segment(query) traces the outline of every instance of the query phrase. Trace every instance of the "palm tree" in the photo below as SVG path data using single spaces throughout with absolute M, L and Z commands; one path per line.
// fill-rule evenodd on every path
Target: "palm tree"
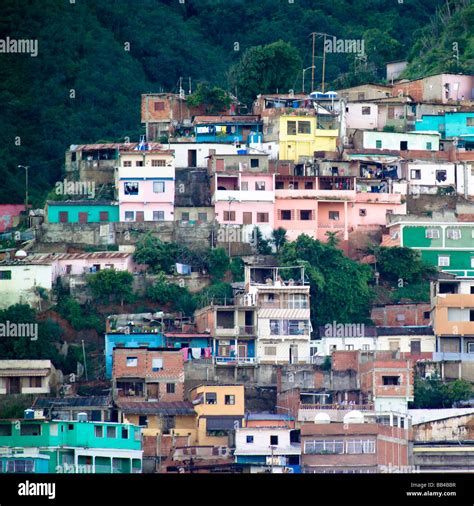
M 278 229 L 274 229 L 272 232 L 272 237 L 271 241 L 275 247 L 277 253 L 279 252 L 282 247 L 288 240 L 286 236 L 287 231 L 284 228 L 280 227 Z

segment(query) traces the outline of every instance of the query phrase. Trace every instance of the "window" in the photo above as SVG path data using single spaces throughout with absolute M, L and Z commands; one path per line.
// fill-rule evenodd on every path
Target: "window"
M 421 178 L 421 170 L 419 169 L 412 169 L 411 172 L 411 179 L 414 180 L 420 180 Z
M 376 140 L 376 147 L 377 149 L 381 149 L 382 147 L 382 140 Z
M 22 459 L 22 460 L 7 461 L 7 469 L 6 469 L 8 473 L 32 473 L 34 470 L 34 460 L 26 460 Z M 0 466 L 0 472 L 1 470 L 1 464 Z
M 370 350 L 370 346 L 367 344 L 363 344 L 362 346 L 362 350 L 364 351 L 368 351 Z
M 103 426 L 97 426 L 97 424 L 94 428 L 95 437 L 100 438 L 104 437 L 103 436 Z
M 280 335 L 281 333 L 280 320 L 270 320 L 270 334 L 273 335 Z
M 400 144 L 400 150 L 405 151 L 403 150 L 408 150 L 408 142 L 406 141 L 401 141 Z
M 311 182 L 305 182 L 304 187 L 307 190 L 312 190 L 313 188 L 313 182 L 309 181 Z
M 264 347 L 264 354 L 267 356 L 275 356 L 276 354 L 276 347 L 274 346 L 270 346 L 272 347 Z
M 310 121 L 298 121 L 298 133 L 303 134 L 310 134 L 311 132 L 311 125 Z
M 123 161 L 123 166 L 126 167 L 130 167 L 132 166 L 132 162 L 130 160 L 127 160 Z
M 248 444 L 252 444 L 254 441 L 254 436 L 247 435 L 246 438 L 246 443 Z
M 126 366 L 129 367 L 137 367 L 138 365 L 138 358 L 136 357 L 127 357 L 126 360 Z
M 12 424 L 10 423 L 3 423 L 1 424 L 0 425 L 0 436 L 11 436 L 12 434 Z
M 175 392 L 175 384 L 173 383 L 167 383 L 166 386 L 166 392 L 169 394 L 174 394 Z
M 108 221 L 109 219 L 109 213 L 106 211 L 101 211 L 99 215 L 100 222 L 101 221 Z
M 166 161 L 161 159 L 152 159 L 151 163 L 152 167 L 162 167 L 166 166 Z
M 362 115 L 370 115 L 371 111 L 371 110 L 370 106 L 363 106 L 362 109 Z
M 364 217 L 368 216 L 367 215 L 367 210 L 365 209 L 359 209 L 359 216 Z
M 384 386 L 391 386 L 400 385 L 400 376 L 382 376 L 382 382 Z
M 350 344 L 346 345 L 345 346 L 345 350 L 348 351 L 353 351 L 354 349 L 354 345 Z
M 466 120 L 466 126 L 474 126 L 474 117 L 467 117 Z
M 269 213 L 257 213 L 257 222 L 260 223 L 268 223 L 269 221 Z
M 439 239 L 440 235 L 440 234 L 439 230 L 435 229 L 426 229 L 425 232 L 425 238 L 432 239 Z
M 427 142 L 426 145 L 426 149 L 428 150 L 432 150 L 432 144 L 431 142 Z
M 472 322 L 474 321 L 474 310 L 469 310 L 469 321 Z
M 139 426 L 146 427 L 148 422 L 147 417 L 146 415 L 139 415 L 138 424 Z
M 263 181 L 259 181 L 255 182 L 255 190 L 260 191 L 264 191 L 265 189 L 265 182 Z
M 288 121 L 287 126 L 287 135 L 296 135 L 296 121 Z
M 209 405 L 212 405 L 217 404 L 217 395 L 218 394 L 209 392 L 205 394 L 205 403 Z
M 278 445 L 278 436 L 276 435 L 271 435 L 270 438 L 270 445 Z
M 430 319 L 430 311 L 425 311 L 423 314 L 423 318 L 426 319 Z
M 42 378 L 40 377 L 29 377 L 29 387 L 32 388 L 41 388 L 42 386 Z
M 284 182 L 282 181 L 276 181 L 275 184 L 275 189 L 278 190 L 283 190 L 284 188 Z
M 67 223 L 68 221 L 68 212 L 66 212 L 62 211 L 64 212 L 59 212 L 59 221 L 62 223 Z
M 298 190 L 299 188 L 299 183 L 297 181 L 293 181 L 289 183 L 288 188 L 290 190 Z
M 258 168 L 259 166 L 259 159 L 252 159 L 254 158 L 250 159 L 250 167 L 253 168 Z
M 461 230 L 459 229 L 448 229 L 447 232 L 447 238 L 453 240 L 457 240 L 461 239 Z
M 344 440 L 335 440 L 331 441 L 321 440 L 315 440 L 311 441 L 305 441 L 304 448 L 304 454 L 344 454 Z
M 337 211 L 329 211 L 329 220 L 338 221 L 339 221 L 339 212 Z
M 189 212 L 182 212 L 181 215 L 181 221 L 186 222 L 188 222 L 190 218 L 190 216 Z
M 436 170 L 436 181 L 439 182 L 445 182 L 447 179 L 447 171 L 445 170 Z
M 139 183 L 137 182 L 125 182 L 124 185 L 124 194 L 127 195 L 138 195 L 139 191 Z
M 144 164 L 143 160 L 136 160 L 135 165 L 137 167 L 143 167 L 144 165 Z
M 40 436 L 41 434 L 41 425 L 37 423 L 33 423 L 31 424 L 21 424 L 20 429 L 20 435 L 23 436 Z
M 164 221 L 165 216 L 164 215 L 164 211 L 153 211 L 153 221 Z
M 410 349 L 411 353 L 420 353 L 421 351 L 421 340 L 411 340 L 410 343 Z
M 280 211 L 281 215 L 281 220 L 291 220 L 291 211 L 289 210 L 282 210 Z
M 153 358 L 152 361 L 152 371 L 155 372 L 159 371 L 163 369 L 163 359 L 161 358 Z
M 313 220 L 312 219 L 312 211 L 310 210 L 301 210 L 300 213 L 300 220 L 305 221 Z
M 121 438 L 124 439 L 128 439 L 129 435 L 129 433 L 128 428 L 124 427 L 122 427 L 121 432 Z
M 207 221 L 207 213 L 205 212 L 199 212 L 198 215 L 198 221 L 202 223 L 206 223 Z
M 157 101 L 155 102 L 154 103 L 154 111 L 163 111 L 165 108 L 165 103 L 162 101 Z
M 347 440 L 346 443 L 346 454 L 371 454 L 375 453 L 375 440 Z
M 234 221 L 236 220 L 236 216 L 235 211 L 224 211 L 224 221 Z
M 125 215 L 124 215 L 126 223 L 127 222 L 134 221 L 134 211 L 125 211 Z
M 474 257 L 471 257 L 470 260 L 470 264 L 471 268 L 474 268 Z M 471 288 L 473 288 L 472 285 Z
M 242 181 L 241 184 L 241 191 L 248 191 L 248 181 Z
M 474 342 L 471 342 L 467 343 L 467 352 L 471 354 L 474 353 Z
M 116 427 L 112 426 L 107 426 L 106 431 L 107 438 L 116 438 Z
M 153 192 L 156 193 L 164 193 L 165 191 L 165 182 L 159 181 L 154 181 L 153 184 Z
M 2 271 L 0 271 L 0 280 L 11 280 L 11 275 L 12 271 L 6 270 Z
M 225 404 L 228 405 L 234 405 L 235 403 L 235 396 L 233 395 L 225 395 Z
M 449 267 L 450 263 L 450 258 L 449 256 L 439 255 L 438 258 L 438 266 L 441 267 Z

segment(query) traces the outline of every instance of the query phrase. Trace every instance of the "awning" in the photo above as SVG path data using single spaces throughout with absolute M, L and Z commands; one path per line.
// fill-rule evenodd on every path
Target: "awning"
M 369 162 L 383 164 L 392 164 L 400 161 L 402 158 L 397 156 L 389 155 L 384 155 L 380 154 L 376 155 L 364 154 L 348 154 L 347 156 L 349 160 L 356 160 L 365 162 Z
M 291 309 L 269 308 L 259 308 L 258 318 L 274 318 L 297 319 L 304 319 L 309 320 L 310 316 L 310 308 L 302 309 Z
M 15 369 L 8 370 L 0 370 L 0 377 L 16 377 L 20 376 L 23 377 L 42 376 L 46 376 L 49 374 L 49 370 L 35 370 Z
M 232 430 L 236 428 L 242 426 L 242 417 L 209 417 L 208 415 L 207 419 L 206 430 Z

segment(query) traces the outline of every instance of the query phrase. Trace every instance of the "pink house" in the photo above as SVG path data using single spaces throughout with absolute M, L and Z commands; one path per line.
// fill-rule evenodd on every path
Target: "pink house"
M 117 183 L 121 222 L 166 221 L 174 221 L 175 172 L 173 152 L 162 150 L 151 150 L 149 151 L 125 151 L 120 153 L 120 163 Z
M 276 180 L 277 190 L 275 190 L 275 228 L 282 227 L 287 230 L 287 236 L 289 240 L 295 240 L 301 233 L 322 241 L 327 241 L 326 232 L 335 232 L 343 240 L 349 240 L 349 233 L 357 230 L 369 230 L 385 225 L 386 221 L 386 213 L 406 214 L 406 206 L 402 201 L 402 195 L 393 193 L 382 193 L 362 192 L 357 186 L 357 178 L 353 176 L 285 176 L 277 175 Z
M 20 214 L 22 212 L 25 210 L 25 206 L 22 204 L 4 204 L 0 206 L 0 232 L 4 232 L 9 229 L 18 225 Z

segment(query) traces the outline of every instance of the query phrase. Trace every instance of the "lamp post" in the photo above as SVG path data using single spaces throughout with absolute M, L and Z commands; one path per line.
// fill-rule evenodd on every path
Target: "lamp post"
M 304 69 L 303 68 L 302 85 L 302 92 L 304 95 L 305 91 L 305 72 L 311 69 L 315 68 L 315 66 L 313 65 L 309 67 L 308 67 Z
M 25 210 L 27 213 L 27 217 L 28 215 L 28 172 L 29 166 L 19 165 L 18 164 L 18 168 L 22 168 L 25 169 Z

